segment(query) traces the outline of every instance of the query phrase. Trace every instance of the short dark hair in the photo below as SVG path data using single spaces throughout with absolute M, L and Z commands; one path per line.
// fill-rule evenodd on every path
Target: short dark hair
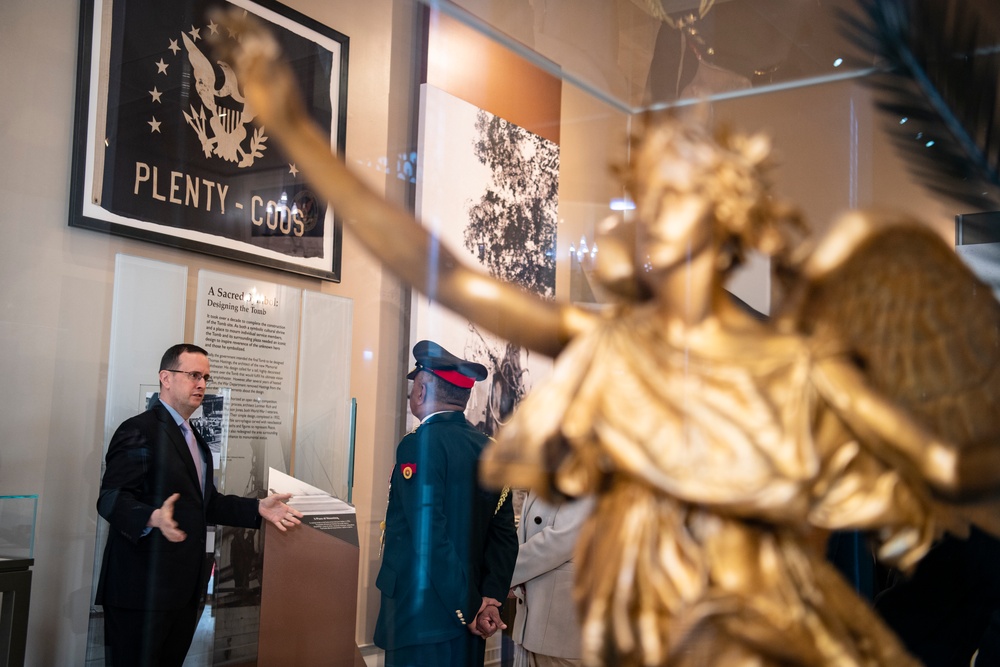
M 428 390 L 434 399 L 442 403 L 466 406 L 471 396 L 472 389 L 459 387 L 437 376 L 424 368 L 424 372 L 428 377 L 424 384 L 428 386 Z
M 182 353 L 197 354 L 208 356 L 208 352 L 202 348 L 196 345 L 187 343 L 173 345 L 166 350 L 161 359 L 159 370 L 170 370 L 175 368 Z

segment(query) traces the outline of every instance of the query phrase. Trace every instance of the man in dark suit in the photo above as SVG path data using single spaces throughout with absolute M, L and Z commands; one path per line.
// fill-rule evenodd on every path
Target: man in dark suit
M 501 601 L 505 601 L 518 551 L 511 500 L 506 492 L 498 493 L 482 489 L 477 482 L 478 459 L 489 438 L 472 427 L 463 413 L 475 382 L 488 376 L 484 365 L 463 360 L 433 342 L 421 341 L 413 349 L 417 367 L 406 377 L 413 381 L 409 399 L 411 413 L 421 421 L 419 428 L 404 437 L 397 447 L 384 529 L 384 557 L 376 583 L 381 593 L 381 604 L 373 641 L 385 651 L 385 667 L 467 667 L 484 664 L 485 638 L 504 626 L 499 617 Z
M 182 344 L 170 347 L 161 359 L 159 398 L 148 411 L 122 422 L 109 444 L 97 508 L 110 525 L 95 602 L 104 606 L 106 664 L 121 667 L 182 666 L 196 628 L 201 595 L 209 573 L 205 565 L 206 526 L 216 524 L 256 528 L 264 517 L 282 530 L 299 523 L 300 513 L 283 503 L 291 496 L 275 494 L 261 500 L 219 494 L 214 485 L 211 453 L 203 438 L 192 430 L 188 418 L 201 404 L 210 375 L 207 351 L 194 345 Z

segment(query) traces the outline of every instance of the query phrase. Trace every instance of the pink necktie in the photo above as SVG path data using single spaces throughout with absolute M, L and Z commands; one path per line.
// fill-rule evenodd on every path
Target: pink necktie
M 199 488 L 204 491 L 204 463 L 202 455 L 190 425 L 187 421 L 181 423 L 181 428 L 186 440 L 197 471 L 199 483 Z

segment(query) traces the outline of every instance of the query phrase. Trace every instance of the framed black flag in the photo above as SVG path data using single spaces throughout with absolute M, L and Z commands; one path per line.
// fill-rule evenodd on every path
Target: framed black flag
M 316 197 L 296 167 L 254 120 L 254 110 L 242 98 L 240 82 L 231 68 L 212 57 L 211 39 L 240 39 L 212 19 L 214 9 L 238 7 L 256 16 L 271 29 L 298 78 L 312 116 L 331 136 L 331 144 L 340 154 L 344 151 L 349 37 L 273 1 L 209 0 L 82 0 L 76 120 L 69 224 L 332 280 L 340 281 L 341 226 L 334 210 Z

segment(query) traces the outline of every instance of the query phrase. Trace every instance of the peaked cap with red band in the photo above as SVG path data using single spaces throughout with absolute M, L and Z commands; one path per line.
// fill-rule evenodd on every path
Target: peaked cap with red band
M 407 379 L 413 379 L 419 371 L 427 371 L 460 388 L 471 388 L 475 382 L 486 378 L 488 374 L 486 367 L 481 364 L 459 358 L 432 341 L 423 340 L 414 345 L 413 352 L 416 363 L 415 368 L 407 375 Z

